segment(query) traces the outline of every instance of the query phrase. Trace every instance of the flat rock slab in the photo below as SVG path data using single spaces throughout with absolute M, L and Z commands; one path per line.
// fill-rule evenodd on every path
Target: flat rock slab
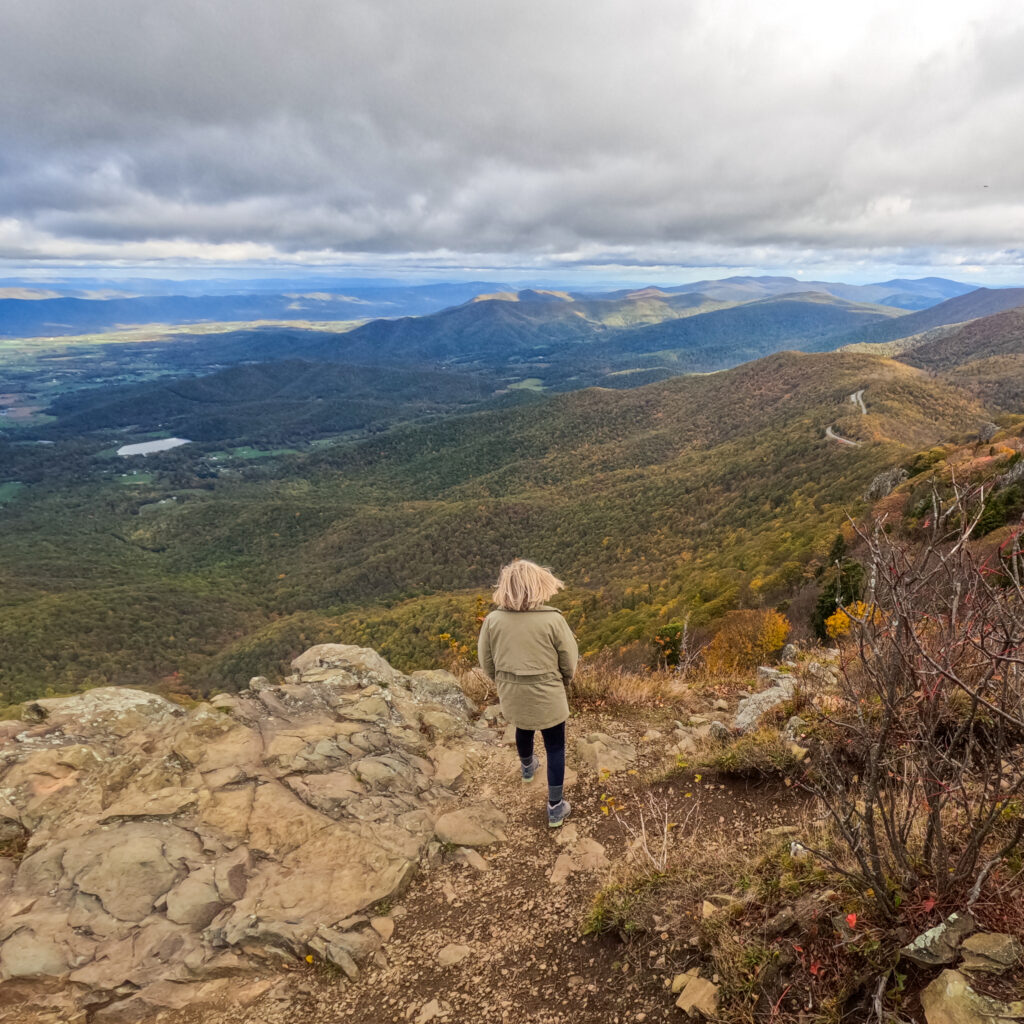
M 577 741 L 577 752 L 581 760 L 590 767 L 599 775 L 616 773 L 627 769 L 636 762 L 637 754 L 635 746 L 627 741 L 615 739 L 605 734 L 595 732 Z
M 684 1012 L 688 1017 L 698 1019 L 702 1018 L 713 1019 L 717 1017 L 719 994 L 719 987 L 710 981 L 691 974 L 683 976 L 687 979 L 683 983 L 675 1005 Z
M 954 913 L 944 921 L 923 933 L 901 949 L 901 956 L 921 966 L 934 966 L 953 963 L 957 959 L 962 941 L 975 930 L 976 925 L 972 915 Z
M 435 835 L 442 842 L 449 842 L 458 846 L 473 847 L 485 846 L 506 840 L 505 826 L 507 817 L 494 805 L 488 802 L 464 808 L 442 815 L 435 824 Z
M 1012 968 L 1019 963 L 1024 952 L 1020 942 L 1012 935 L 1001 933 L 986 933 L 973 934 L 964 940 L 960 948 L 962 955 L 962 969 L 990 973 L 1002 973 Z

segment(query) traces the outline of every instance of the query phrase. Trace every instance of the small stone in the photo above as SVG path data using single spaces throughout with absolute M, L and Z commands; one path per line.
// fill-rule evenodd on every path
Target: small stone
M 391 917 L 384 916 L 372 917 L 370 921 L 371 926 L 377 933 L 383 942 L 388 942 L 394 933 L 395 923 Z
M 563 826 L 557 830 L 558 833 L 555 838 L 556 845 L 564 846 L 570 846 L 575 843 L 578 837 L 577 824 L 572 822 Z
M 717 1015 L 719 995 L 719 987 L 708 980 L 691 975 L 681 990 L 675 1005 L 686 1013 L 688 1017 L 714 1019 Z
M 794 715 L 789 718 L 783 731 L 783 738 L 788 742 L 796 742 L 806 731 L 808 727 L 808 723 L 800 716 Z
M 729 705 L 727 701 L 723 699 L 717 699 L 713 705 L 713 709 L 717 711 L 729 711 Z
M 468 946 L 459 944 L 449 944 L 441 949 L 438 954 L 438 964 L 443 967 L 452 966 L 459 963 L 467 957 L 471 951 Z
M 611 774 L 626 770 L 636 761 L 637 753 L 635 747 L 627 741 L 615 739 L 603 733 L 595 732 L 577 740 L 577 751 L 581 759 L 593 769 L 598 775 Z
M 713 916 L 721 911 L 730 911 L 733 907 L 738 907 L 742 905 L 742 901 L 730 894 L 722 893 L 709 895 L 702 903 L 702 917 L 706 919 Z
M 427 1024 L 431 1021 L 440 1016 L 442 1011 L 438 999 L 432 999 L 422 1006 L 415 1020 L 415 1024 Z
M 461 847 L 456 852 L 455 859 L 469 866 L 482 873 L 490 871 L 492 866 L 474 849 L 467 847 Z

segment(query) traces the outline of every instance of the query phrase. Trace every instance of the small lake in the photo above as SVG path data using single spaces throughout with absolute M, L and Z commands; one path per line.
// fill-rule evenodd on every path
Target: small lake
M 165 451 L 190 443 L 188 439 L 172 437 L 140 443 L 125 445 L 117 449 L 117 455 L 125 457 L 136 455 L 147 455 L 153 453 Z

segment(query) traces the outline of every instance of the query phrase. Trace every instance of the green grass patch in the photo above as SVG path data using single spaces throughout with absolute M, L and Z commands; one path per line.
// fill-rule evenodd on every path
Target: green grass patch
M 229 450 L 226 454 L 234 457 L 247 460 L 268 458 L 285 455 L 298 454 L 300 450 L 292 447 L 285 447 L 270 449 L 262 449 L 249 446 L 241 446 Z
M 546 389 L 541 378 L 526 378 L 522 380 L 508 385 L 509 390 L 525 390 L 542 391 Z
M 709 767 L 724 775 L 742 778 L 780 778 L 788 776 L 798 769 L 801 761 L 791 748 L 791 744 L 781 738 L 774 729 L 760 729 L 743 735 L 709 757 Z
M 8 502 L 14 498 L 26 485 L 18 481 L 11 481 L 4 483 L 0 483 L 0 504 Z

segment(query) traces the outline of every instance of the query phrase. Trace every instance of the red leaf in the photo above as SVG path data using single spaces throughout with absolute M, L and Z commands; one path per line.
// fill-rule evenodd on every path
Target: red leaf
M 857 913 L 849 913 L 846 918 L 846 922 L 851 930 L 855 929 L 857 922 Z
M 816 961 L 810 965 L 809 970 L 812 975 L 817 976 L 821 968 L 820 962 Z
M 931 912 L 936 905 L 936 900 L 934 897 L 930 897 L 921 903 L 921 909 L 926 912 Z

